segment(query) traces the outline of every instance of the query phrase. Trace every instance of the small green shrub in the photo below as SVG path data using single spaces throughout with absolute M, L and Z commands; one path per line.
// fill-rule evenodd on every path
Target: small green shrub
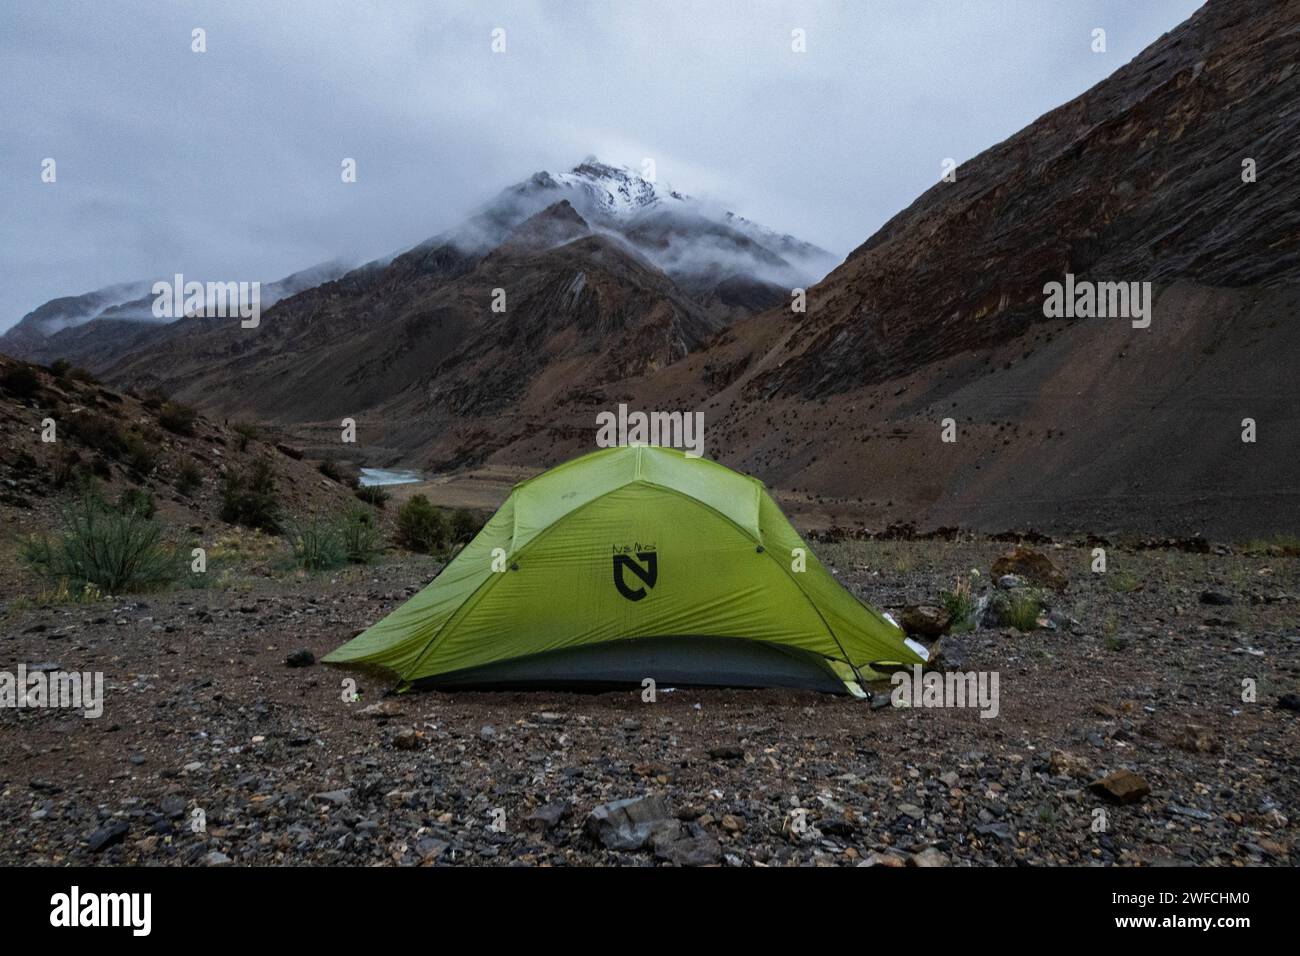
M 79 589 L 89 584 L 109 594 L 141 590 L 167 583 L 175 578 L 178 570 L 174 554 L 161 543 L 161 527 L 136 508 L 121 509 L 108 506 L 97 494 L 85 493 L 63 514 L 63 529 L 57 537 L 33 537 L 24 547 L 22 557 L 33 570 L 52 581 L 72 581 Z
M 194 427 L 197 417 L 197 411 L 190 406 L 175 402 L 166 402 L 159 413 L 158 421 L 162 427 L 178 435 L 191 437 L 194 433 Z
M 383 549 L 381 532 L 372 512 L 362 505 L 356 504 L 348 507 L 338 520 L 338 528 L 346 558 L 351 564 L 367 564 L 374 560 Z
M 381 486 L 371 485 L 369 486 L 359 486 L 354 493 L 358 499 L 369 504 L 383 509 L 391 497 L 390 493 Z
M 258 425 L 248 422 L 237 422 L 232 426 L 236 436 L 236 444 L 239 451 L 244 453 L 252 441 L 262 440 L 263 432 Z
M 1042 604 L 1038 595 L 1024 588 L 1013 593 L 1007 601 L 1002 610 L 1001 617 L 1004 623 L 1022 631 L 1031 631 L 1037 629 L 1039 616 L 1042 610 Z
M 202 477 L 198 467 L 191 461 L 186 461 L 179 471 L 174 487 L 179 494 L 188 497 L 201 485 Z
M 15 365 L 0 373 L 0 387 L 16 397 L 25 399 L 32 397 L 38 393 L 40 389 L 39 377 L 31 367 L 26 365 Z
M 1130 572 L 1121 570 L 1109 574 L 1108 579 L 1111 586 L 1114 590 L 1120 593 L 1130 593 L 1137 590 L 1140 585 L 1138 579 Z
M 220 517 L 224 521 L 262 530 L 274 534 L 280 531 L 279 506 L 277 496 L 275 474 L 270 464 L 264 459 L 258 459 L 247 469 L 240 471 L 232 470 L 227 472 L 223 481 Z
M 461 508 L 456 510 L 451 516 L 449 533 L 451 542 L 455 544 L 466 544 L 477 535 L 482 526 L 482 522 L 468 509 Z
M 432 505 L 424 495 L 415 494 L 399 510 L 397 518 L 397 534 L 399 543 L 409 550 L 424 554 L 436 553 L 447 546 L 449 534 L 448 525 L 441 511 Z
M 146 478 L 152 473 L 157 463 L 157 456 L 153 447 L 141 437 L 132 433 L 128 433 L 123 436 L 123 462 L 133 475 L 138 478 Z
M 127 452 L 128 446 L 127 436 L 112 419 L 100 414 L 86 411 L 82 411 L 69 415 L 58 422 L 63 434 L 76 439 L 86 446 L 102 453 L 110 458 L 119 459 Z
M 156 504 L 152 495 L 143 489 L 135 488 L 129 488 L 122 491 L 117 502 L 117 509 L 124 514 L 134 512 L 147 519 L 155 517 L 156 511 Z
M 942 603 L 950 622 L 949 627 L 952 632 L 960 632 L 968 630 L 973 626 L 976 604 L 972 596 L 969 580 L 960 578 L 952 592 L 942 592 L 941 597 Z
M 61 490 L 80 481 L 89 472 L 82 463 L 81 455 L 74 449 L 66 448 L 56 455 L 50 467 L 51 481 L 55 489 Z
M 287 534 L 297 565 L 307 571 L 329 570 L 344 565 L 348 559 L 344 541 L 335 523 L 314 515 L 305 521 L 288 521 Z

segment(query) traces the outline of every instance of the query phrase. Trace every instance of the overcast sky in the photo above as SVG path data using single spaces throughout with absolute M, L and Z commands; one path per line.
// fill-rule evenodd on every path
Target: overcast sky
M 646 156 L 655 159 L 659 179 L 686 193 L 718 199 L 742 215 L 845 255 L 938 178 L 943 157 L 969 158 L 1104 78 L 1198 8 L 1200 0 L 829 0 L 822 2 L 763 0 L 506 0 L 128 2 L 96 3 L 33 0 L 0 6 L 0 331 L 46 300 L 118 282 L 183 274 L 202 279 L 269 281 L 329 258 L 367 259 L 403 249 L 447 227 L 501 188 L 540 169 L 567 169 L 589 154 L 639 169 Z M 340 162 L 347 156 L 357 161 L 357 183 L 341 183 Z M 1092 30 L 1106 29 L 1107 53 L 1091 52 Z M 206 30 L 207 53 L 190 51 L 195 27 Z M 40 181 L 45 158 L 57 162 L 57 183 Z M 790 49 L 795 28 L 806 30 L 806 53 Z M 505 29 L 505 53 L 491 51 L 494 28 Z

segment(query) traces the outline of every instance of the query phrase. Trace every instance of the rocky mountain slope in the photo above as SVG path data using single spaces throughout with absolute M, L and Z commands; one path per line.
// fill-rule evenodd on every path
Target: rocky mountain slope
M 503 191 L 462 224 L 388 260 L 378 260 L 282 300 L 264 313 L 259 329 L 245 329 L 228 319 L 194 317 L 143 329 L 99 319 L 53 336 L 26 352 L 46 361 L 58 351 L 118 383 L 154 387 L 221 412 L 300 424 L 347 416 L 384 423 L 367 433 L 399 455 L 418 447 L 431 435 L 524 402 L 550 401 L 558 395 L 665 367 L 706 342 L 724 325 L 786 298 L 791 283 L 810 283 L 834 264 L 829 253 L 592 158 L 563 174 L 540 173 Z M 415 427 L 390 415 L 421 415 Z
M 208 541 L 232 528 L 220 519 L 222 482 L 227 474 L 246 474 L 257 462 L 266 462 L 281 513 L 290 517 L 329 513 L 355 501 L 351 487 L 325 476 L 293 446 L 277 442 L 269 433 L 245 434 L 228 423 L 214 420 L 159 395 L 117 391 L 79 370 L 49 370 L 0 356 L 0 580 L 6 593 L 18 594 L 14 544 L 30 533 L 45 533 L 58 524 L 59 513 L 89 481 L 107 501 L 115 501 L 124 493 L 148 496 L 168 529 L 206 536 Z M 43 440 L 49 422 L 54 422 L 53 441 Z
M 807 313 L 750 394 L 790 391 L 814 397 L 907 372 L 937 358 L 1015 338 L 1043 316 L 1043 286 L 1070 273 L 1093 280 L 1150 281 L 1162 289 L 1178 279 L 1215 287 L 1275 286 L 1300 280 L 1300 218 L 1295 169 L 1300 151 L 1300 3 L 1212 2 L 1102 83 L 958 168 L 955 182 L 940 182 L 881 228 L 818 286 Z M 1256 181 L 1243 182 L 1243 162 L 1254 162 Z
M 104 368 L 118 357 L 144 347 L 163 332 L 171 321 L 154 316 L 153 279 L 109 286 L 83 295 L 53 299 L 26 315 L 0 338 L 0 352 L 28 360 L 48 364 L 60 359 L 88 367 Z M 340 277 L 352 268 L 345 260 L 331 260 L 260 286 L 261 307 L 268 308 L 284 298 Z M 165 276 L 162 281 L 172 282 L 173 276 Z
M 786 491 L 788 505 L 825 523 L 1046 529 L 1259 535 L 1300 530 L 1300 409 L 1294 399 L 1292 360 L 1300 354 L 1300 184 L 1295 173 L 1300 130 L 1300 3 L 1212 2 L 1105 81 L 958 168 L 956 182 L 940 182 L 883 227 L 810 292 L 806 316 L 779 308 L 733 325 L 707 348 L 653 376 L 618 384 L 515 431 L 488 464 L 551 464 L 589 446 L 595 431 L 593 410 L 627 399 L 637 407 L 701 409 L 706 415 L 709 453 Z M 1135 329 L 1130 318 L 1047 318 L 1044 287 L 1068 273 L 1083 281 L 1150 282 L 1155 304 L 1149 327 Z M 1254 182 L 1242 177 L 1253 160 Z

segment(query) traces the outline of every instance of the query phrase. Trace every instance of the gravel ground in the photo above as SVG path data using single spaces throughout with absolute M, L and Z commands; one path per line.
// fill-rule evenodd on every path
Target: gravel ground
M 1050 598 L 1056 629 L 983 628 L 943 639 L 945 656 L 961 669 L 999 673 L 999 714 L 986 720 L 974 709 L 889 707 L 889 683 L 877 685 L 875 703 L 803 692 L 662 688 L 653 703 L 634 690 L 592 696 L 554 692 L 385 695 L 385 680 L 315 665 L 288 667 L 286 658 L 303 648 L 320 657 L 430 581 L 437 565 L 419 559 L 308 577 L 276 572 L 224 576 L 222 586 L 82 604 L 10 602 L 0 623 L 4 668 L 43 663 L 106 675 L 104 716 L 91 720 L 66 710 L 0 709 L 0 859 L 4 864 L 402 864 L 1045 865 L 1140 864 L 1285 865 L 1297 862 L 1300 715 L 1278 701 L 1300 689 L 1300 560 L 1272 555 L 1190 554 L 1175 550 L 1111 550 L 1108 574 L 1090 574 L 1088 548 L 1046 548 L 1071 579 L 1068 590 Z M 934 602 L 958 575 L 978 568 L 977 595 L 1004 543 L 844 542 L 817 547 L 849 588 L 897 614 L 908 603 Z M 1123 769 L 1140 776 L 1135 802 L 1121 804 L 1094 792 L 1089 783 Z M 635 797 L 651 797 L 613 814 L 596 807 Z M 345 703 L 342 681 L 356 678 L 362 699 Z M 1246 678 L 1256 682 L 1256 702 L 1242 701 Z

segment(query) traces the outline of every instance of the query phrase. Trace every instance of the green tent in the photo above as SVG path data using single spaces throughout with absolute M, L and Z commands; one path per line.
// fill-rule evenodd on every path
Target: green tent
M 454 687 L 611 686 L 655 680 L 658 685 L 786 686 L 860 692 L 855 679 L 872 663 L 911 664 L 924 661 L 924 650 L 906 641 L 900 628 L 843 589 L 810 551 L 759 482 L 716 463 L 658 446 L 623 446 L 584 455 L 519 484 L 481 531 L 425 589 L 380 621 L 324 658 L 325 662 L 378 665 L 399 674 L 404 686 Z

